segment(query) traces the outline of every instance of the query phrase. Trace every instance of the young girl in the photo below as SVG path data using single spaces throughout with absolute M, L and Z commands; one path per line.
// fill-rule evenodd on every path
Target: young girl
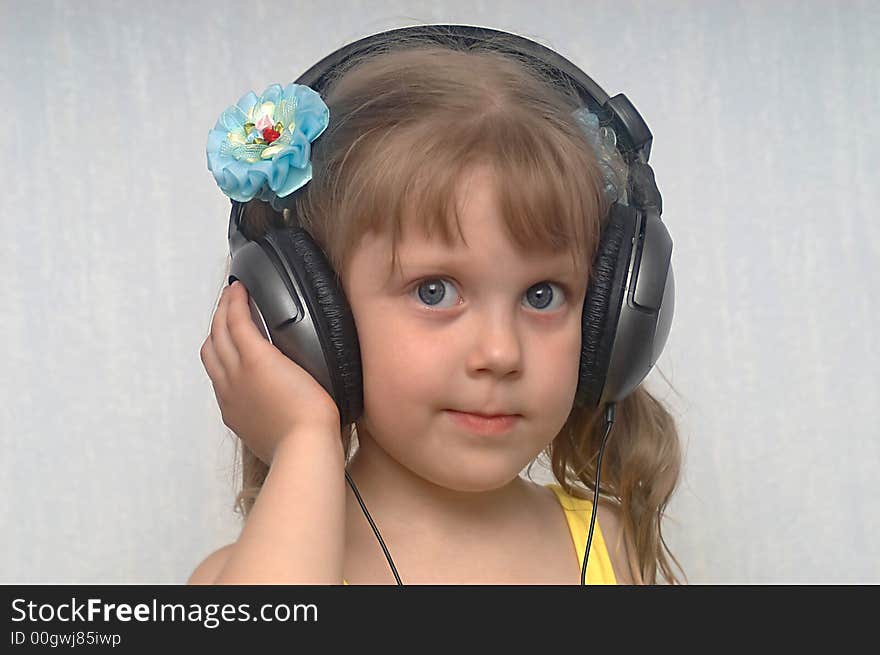
M 403 42 L 351 65 L 321 94 L 329 109 L 329 127 L 311 145 L 312 179 L 288 199 L 287 210 L 265 196 L 248 201 L 240 228 L 250 240 L 289 224 L 292 214 L 327 255 L 351 308 L 359 342 L 363 380 L 363 414 L 340 431 L 340 413 L 333 399 L 313 377 L 264 338 L 251 318 L 247 291 L 239 281 L 224 289 L 200 355 L 214 388 L 225 424 L 240 437 L 243 487 L 236 501 L 245 521 L 239 540 L 210 554 L 193 572 L 189 583 L 226 584 L 492 584 L 580 584 L 604 423 L 602 408 L 583 409 L 574 403 L 581 346 L 583 306 L 599 237 L 611 204 L 596 151 L 571 114 L 581 104 L 575 95 L 550 84 L 525 63 L 499 52 Z M 615 424 L 602 460 L 598 507 L 585 583 L 679 583 L 661 532 L 661 517 L 678 480 L 681 456 L 676 426 L 669 412 L 641 386 L 617 404 Z M 549 458 L 555 483 L 539 486 L 519 474 L 543 453 Z M 619 156 L 611 162 L 621 188 L 625 188 L 625 165 Z M 361 497 L 346 486 L 346 469 Z M 372 522 L 383 535 L 381 549 Z

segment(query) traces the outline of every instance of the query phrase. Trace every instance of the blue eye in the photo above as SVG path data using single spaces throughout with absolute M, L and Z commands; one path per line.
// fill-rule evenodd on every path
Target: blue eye
M 554 301 L 558 299 L 559 303 L 563 302 L 565 296 L 564 292 L 560 286 L 551 282 L 545 281 L 532 286 L 523 296 L 531 303 L 534 308 L 543 310 L 549 307 L 551 311 L 558 308 L 559 304 L 551 306 Z
M 454 286 L 449 281 L 442 278 L 426 278 L 418 283 L 412 291 L 424 305 L 434 308 L 450 308 L 459 303 L 449 302 L 442 304 L 444 300 L 453 300 L 458 297 Z M 523 297 L 533 309 L 552 311 L 558 309 L 565 299 L 565 292 L 560 285 L 548 281 L 544 281 L 533 286 L 527 290 Z M 447 287 L 453 290 L 451 294 L 447 292 Z
M 417 294 L 419 299 L 427 305 L 431 307 L 438 307 L 447 308 L 454 305 L 442 305 L 438 304 L 447 296 L 445 286 L 449 282 L 441 278 L 430 278 L 422 281 L 416 286 L 414 290 Z

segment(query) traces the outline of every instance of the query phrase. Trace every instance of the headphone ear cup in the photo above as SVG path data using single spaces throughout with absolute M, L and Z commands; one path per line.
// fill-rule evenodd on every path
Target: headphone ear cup
M 606 381 L 625 289 L 627 270 L 633 246 L 632 240 L 637 222 L 637 215 L 634 210 L 614 203 L 607 224 L 602 230 L 599 246 L 593 262 L 591 276 L 584 302 L 582 321 L 582 339 L 578 386 L 574 402 L 580 407 L 591 408 L 599 407 Z
M 340 414 L 341 424 L 346 425 L 359 419 L 363 411 L 363 396 L 361 358 L 357 333 L 351 310 L 338 276 L 331 266 L 322 250 L 305 230 L 298 228 L 269 231 L 264 238 L 272 242 L 301 282 L 300 286 L 315 328 L 334 391 L 333 396 Z

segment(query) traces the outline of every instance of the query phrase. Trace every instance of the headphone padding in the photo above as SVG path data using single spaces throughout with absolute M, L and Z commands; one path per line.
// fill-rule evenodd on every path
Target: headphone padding
M 351 310 L 337 275 L 330 265 L 324 253 L 307 232 L 300 228 L 286 228 L 268 232 L 266 238 L 272 241 L 284 256 L 294 273 L 302 279 L 301 287 L 308 303 L 334 389 L 339 397 L 335 398 L 340 414 L 341 424 L 346 425 L 360 418 L 363 410 L 363 400 L 361 358 L 356 329 Z
M 574 401 L 581 407 L 594 408 L 599 405 L 606 379 L 615 337 L 627 272 L 627 266 L 632 248 L 632 235 L 635 223 L 632 209 L 614 203 L 607 224 L 603 227 L 584 303 L 582 322 L 582 340 L 578 387 Z

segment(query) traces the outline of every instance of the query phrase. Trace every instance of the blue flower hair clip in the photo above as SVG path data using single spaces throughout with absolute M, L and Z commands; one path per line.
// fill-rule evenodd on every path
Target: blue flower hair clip
M 268 202 L 279 212 L 292 204 L 292 193 L 306 184 L 312 177 L 311 144 L 326 128 L 329 122 L 329 109 L 316 91 L 307 86 L 292 83 L 283 88 L 280 84 L 271 84 L 259 97 L 252 91 L 241 97 L 236 104 L 225 109 L 209 134 L 206 149 L 208 167 L 222 191 L 233 200 L 245 202 L 255 198 Z
M 612 202 L 617 202 L 622 205 L 627 205 L 627 183 L 628 167 L 616 147 L 617 141 L 616 134 L 612 128 L 607 126 L 600 127 L 598 115 L 584 107 L 577 110 L 572 114 L 588 138 L 595 151 L 604 181 L 604 189 L 606 197 Z

